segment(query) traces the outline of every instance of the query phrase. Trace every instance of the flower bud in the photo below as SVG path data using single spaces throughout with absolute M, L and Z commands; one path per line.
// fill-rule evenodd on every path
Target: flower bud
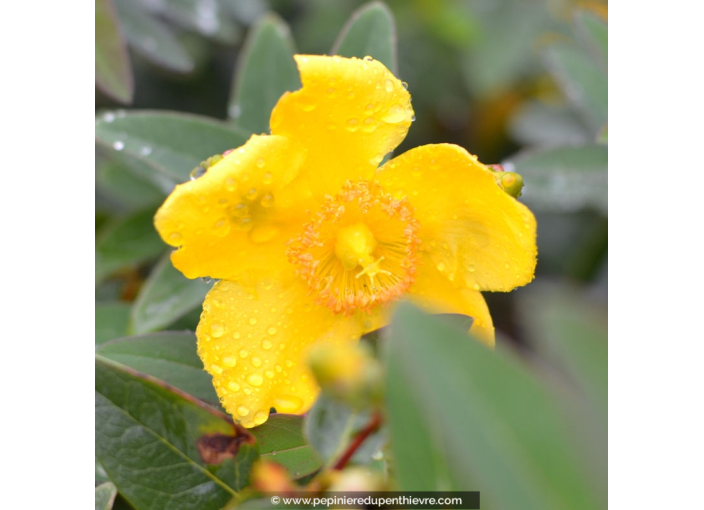
M 338 345 L 320 344 L 313 349 L 309 356 L 309 365 L 322 390 L 334 397 L 356 407 L 363 407 L 369 404 L 375 404 L 381 401 L 383 372 L 380 364 L 372 355 L 364 344 L 353 345 L 349 344 Z

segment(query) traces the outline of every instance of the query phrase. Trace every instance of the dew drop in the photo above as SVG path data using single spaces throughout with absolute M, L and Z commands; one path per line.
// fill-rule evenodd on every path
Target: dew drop
M 123 150 L 125 146 L 123 142 L 121 141 L 117 141 L 113 143 L 113 149 L 119 151 Z
M 268 370 L 266 371 L 265 372 L 265 376 L 270 379 L 272 379 L 274 376 L 275 375 L 273 371 L 272 370 Z
M 250 188 L 247 192 L 245 196 L 248 200 L 252 201 L 256 198 L 258 193 L 256 189 L 257 188 Z
M 274 203 L 274 198 L 272 194 L 268 193 L 262 198 L 260 203 L 263 207 L 268 208 L 273 207 Z
M 394 86 L 393 82 L 389 79 L 388 78 L 385 82 L 385 88 L 387 92 L 392 92 L 394 88 Z
M 409 89 L 408 88 L 408 83 L 404 82 L 402 82 L 402 85 L 405 90 Z
M 225 181 L 225 187 L 227 191 L 231 192 L 235 190 L 236 188 L 236 182 L 234 178 L 230 177 L 228 177 Z
M 272 336 L 276 334 L 277 330 L 275 327 L 271 326 L 272 327 L 269 327 L 267 331 L 269 335 L 273 335 Z
M 233 334 L 233 338 L 237 340 L 238 339 L 240 339 L 241 335 L 239 332 L 234 332 Z
M 249 319 L 249 324 L 252 325 L 256 325 L 257 323 L 257 319 L 253 317 Z
M 201 277 L 201 280 L 202 282 L 207 284 L 211 282 L 212 280 L 212 278 L 210 277 Z
M 177 232 L 174 232 L 169 235 L 169 240 L 173 242 L 177 242 L 181 241 L 183 237 L 181 233 Z
M 362 59 L 368 62 L 372 62 L 374 60 L 372 56 L 367 55 Z
M 233 381 L 232 381 L 227 384 L 228 389 L 229 389 L 234 392 L 238 392 L 240 389 L 240 385 L 237 383 Z
M 473 287 L 475 290 L 479 290 L 480 288 L 479 284 L 477 283 L 476 282 L 473 286 Z
M 283 396 L 274 400 L 274 406 L 278 412 L 285 413 L 293 413 L 297 411 L 302 407 L 303 403 L 302 399 L 298 397 L 294 396 Z
M 356 132 L 359 128 L 359 120 L 356 118 L 349 118 L 347 122 L 347 130 L 351 132 Z
M 511 266 L 507 263 L 505 263 L 504 266 L 505 269 L 509 269 L 510 267 Z
M 443 272 L 444 271 L 446 267 L 444 263 L 445 262 L 439 262 L 437 265 L 437 269 L 441 272 Z
M 252 373 L 254 374 L 250 374 L 247 378 L 247 381 L 253 386 L 258 387 L 262 385 L 263 383 L 263 379 L 262 375 L 257 373 Z
M 247 357 L 249 353 L 248 352 L 246 349 L 241 349 L 239 353 L 239 356 L 244 359 L 245 358 Z
M 277 373 L 281 373 L 282 371 L 282 367 L 278 364 L 274 366 L 274 368 Z
M 368 117 L 364 120 L 362 129 L 366 132 L 371 132 L 375 130 L 376 126 L 374 117 Z
M 224 334 L 225 330 L 225 329 L 222 324 L 218 323 L 212 323 L 210 329 L 211 334 L 214 338 L 218 338 L 220 337 Z
M 210 371 L 218 375 L 222 373 L 223 371 L 223 369 L 219 366 L 216 364 L 211 364 L 210 367 Z
M 246 406 L 245 406 L 242 405 L 238 407 L 237 410 L 238 415 L 243 417 L 248 415 L 250 411 L 249 410 Z
M 240 221 L 238 225 L 241 230 L 246 231 L 251 230 L 253 227 L 253 221 L 251 217 L 245 217 L 240 220 Z
M 222 359 L 222 361 L 223 365 L 227 368 L 231 368 L 235 366 L 236 366 L 237 362 L 236 357 L 232 356 L 227 356 Z
M 262 158 L 258 158 L 256 162 L 256 166 L 259 168 L 263 168 L 265 165 L 265 160 Z
M 264 340 L 262 343 L 262 348 L 265 350 L 270 350 L 272 347 L 272 343 L 268 340 Z
M 293 366 L 293 364 L 291 360 L 286 360 L 285 362 L 285 366 L 289 368 Z
M 469 265 L 468 268 L 469 272 L 475 272 L 475 266 L 473 265 Z
M 262 365 L 262 361 L 261 359 L 257 357 L 253 357 L 251 361 L 252 365 L 256 368 L 258 368 Z
M 268 413 L 260 410 L 255 413 L 253 420 L 256 425 L 260 425 L 266 422 L 268 418 Z

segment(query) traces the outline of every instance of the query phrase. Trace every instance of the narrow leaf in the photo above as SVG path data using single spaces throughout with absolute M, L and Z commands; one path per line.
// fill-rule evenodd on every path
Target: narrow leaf
M 206 117 L 179 113 L 144 110 L 128 112 L 105 112 L 96 119 L 96 142 L 105 149 L 135 160 L 142 164 L 138 171 L 143 173 L 167 193 L 177 184 L 187 181 L 191 170 L 208 157 L 242 145 L 246 142 L 250 135 L 240 129 Z
M 608 66 L 608 27 L 605 21 L 590 11 L 580 9 L 575 12 L 574 22 L 577 34 L 600 65 L 605 71 Z
M 602 70 L 585 51 L 578 47 L 566 44 L 558 43 L 547 47 L 543 53 L 545 65 L 570 104 L 576 109 L 595 132 L 608 121 L 608 81 L 606 75 Z
M 260 453 L 262 458 L 279 464 L 286 468 L 294 479 L 300 479 L 313 473 L 321 467 L 322 463 L 314 448 L 307 442 L 303 434 L 303 417 L 283 414 L 275 414 L 270 416 L 269 420 L 264 424 L 251 430 L 252 434 L 256 437 Z
M 288 27 L 285 22 L 273 14 L 267 14 L 251 30 L 240 56 L 228 110 L 229 116 L 234 119 L 239 126 L 254 133 L 264 133 L 269 131 L 269 120 L 272 109 L 283 94 L 287 91 L 293 91 L 302 87 L 293 56 L 296 50 Z
M 220 2 L 213 0 L 165 0 L 145 3 L 153 12 L 185 28 L 196 32 L 204 36 L 226 44 L 234 44 L 240 37 L 239 29 L 228 18 L 226 14 L 222 9 Z
M 586 207 L 593 207 L 607 215 L 608 209 L 608 148 L 603 145 L 567 146 L 541 150 L 521 152 L 508 160 L 504 165 L 523 176 L 525 185 L 522 198 L 536 210 L 560 212 L 576 211 Z
M 207 402 L 215 404 L 219 401 L 213 387 L 212 378 L 205 372 L 201 361 L 197 354 L 195 333 L 187 332 L 164 332 L 148 335 L 120 338 L 102 345 L 97 351 L 102 356 L 138 371 L 157 378 L 195 397 Z
M 123 37 L 117 24 L 117 18 L 111 0 L 95 0 L 95 62 L 96 84 L 101 90 L 117 101 L 124 103 L 132 102 L 134 83 L 129 58 Z
M 234 467 L 240 457 L 227 458 L 219 465 L 205 465 L 197 444 L 211 437 L 229 438 L 232 445 L 254 441 L 244 428 L 234 426 L 227 416 L 186 395 L 168 387 L 158 380 L 98 356 L 95 375 L 96 387 L 96 456 L 119 491 L 136 509 L 164 510 L 174 508 L 197 508 L 201 510 L 220 509 L 235 493 Z M 249 451 L 244 451 L 245 456 L 249 459 Z M 210 459 L 215 452 L 209 452 Z
M 155 230 L 153 224 L 154 208 L 149 208 L 112 221 L 102 229 L 96 239 L 95 279 L 97 283 L 119 270 L 130 267 L 134 267 L 141 263 L 155 258 L 163 252 L 165 247 Z
M 407 305 L 401 305 L 392 324 L 388 356 L 387 397 L 393 453 L 398 458 L 417 458 L 415 463 L 395 463 L 402 490 L 418 489 L 407 485 L 410 480 L 418 479 L 418 464 L 428 461 L 434 465 L 435 490 L 479 490 L 499 507 L 542 510 L 551 509 L 588 509 L 605 507 L 605 495 L 590 483 L 576 449 L 566 410 L 559 405 L 555 394 L 539 378 L 508 351 L 491 351 L 478 342 Z M 419 435 L 412 437 L 403 429 L 409 427 Z M 424 426 L 416 426 L 408 420 L 420 419 Z
M 194 61 L 166 25 L 149 15 L 139 2 L 135 0 L 116 0 L 116 6 L 117 14 L 124 32 L 126 40 L 131 47 L 151 62 L 176 72 L 185 73 L 192 71 L 194 67 Z
M 355 57 L 362 58 L 366 56 L 370 56 L 381 62 L 394 74 L 398 76 L 396 49 L 396 29 L 393 14 L 389 8 L 383 2 L 371 2 L 354 12 L 343 28 L 331 50 L 331 54 L 347 57 Z
M 114 484 L 110 482 L 107 482 L 95 487 L 95 510 L 111 510 L 113 506 L 114 501 L 117 494 L 117 490 Z
M 165 254 L 153 270 L 141 288 L 133 306 L 131 316 L 131 331 L 135 334 L 143 334 L 162 329 L 201 305 L 212 284 L 205 283 L 199 279 L 192 280 L 188 279 L 172 265 L 169 254 Z

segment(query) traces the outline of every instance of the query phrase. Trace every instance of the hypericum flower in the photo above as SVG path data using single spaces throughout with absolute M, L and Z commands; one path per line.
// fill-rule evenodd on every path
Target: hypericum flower
M 303 86 L 299 91 L 282 95 L 270 117 L 271 135 L 253 135 L 244 146 L 209 161 L 203 176 L 176 187 L 157 213 L 154 223 L 163 239 L 174 248 L 172 263 L 189 278 L 208 277 L 220 279 L 206 297 L 197 331 L 199 353 L 226 410 L 248 428 L 266 422 L 271 407 L 282 413 L 304 413 L 319 393 L 305 362 L 310 347 L 317 342 L 347 343 L 386 324 L 396 301 L 405 296 L 431 312 L 464 314 L 475 318 L 470 332 L 493 345 L 494 327 L 481 291 L 507 291 L 532 281 L 536 260 L 536 221 L 529 210 L 497 185 L 493 172 L 462 148 L 447 144 L 422 146 L 402 154 L 378 168 L 384 156 L 402 142 L 413 119 L 410 96 L 403 84 L 374 59 L 297 55 L 296 59 Z

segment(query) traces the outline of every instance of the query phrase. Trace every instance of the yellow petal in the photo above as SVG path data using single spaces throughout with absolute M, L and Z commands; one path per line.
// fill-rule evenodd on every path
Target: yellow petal
M 306 168 L 306 182 L 302 185 L 318 196 L 337 193 L 345 180 L 370 179 L 384 155 L 393 150 L 405 137 L 413 116 L 409 94 L 399 80 L 378 61 L 339 57 L 295 55 L 303 86 L 301 90 L 283 95 L 273 110 L 270 122 L 272 133 L 297 139 L 309 152 Z
M 318 342 L 342 343 L 357 340 L 362 334 L 362 324 L 357 316 L 348 317 L 333 314 L 329 309 L 315 305 L 307 295 L 308 290 L 299 278 L 293 276 L 287 281 L 263 280 L 249 288 L 237 283 L 226 281 L 218 282 L 207 295 L 196 334 L 198 339 L 198 352 L 207 371 L 212 375 L 215 388 L 226 410 L 247 427 L 252 427 L 265 422 L 272 407 L 281 413 L 303 413 L 312 405 L 319 391 L 306 364 L 309 349 Z
M 299 198 L 290 196 L 288 185 L 295 178 L 305 159 L 305 150 L 296 142 L 280 136 L 252 136 L 246 144 L 227 155 L 198 179 L 178 185 L 158 211 L 155 218 L 156 227 L 165 242 L 178 248 L 171 256 L 174 266 L 189 278 L 210 277 L 221 279 L 237 279 L 245 274 L 253 279 L 260 274 L 269 274 L 289 265 L 286 258 L 286 243 L 301 227 L 306 220 L 305 207 L 295 201 Z M 290 207 L 294 202 L 298 207 Z
M 535 218 L 529 209 L 498 187 L 491 172 L 461 147 L 448 144 L 423 146 L 413 149 L 390 161 L 378 170 L 377 179 L 386 191 L 398 196 L 408 196 L 420 225 L 421 250 L 429 255 L 434 266 L 457 286 L 463 286 L 471 290 L 506 291 L 528 283 L 533 279 L 537 255 Z
M 409 298 L 427 311 L 433 313 L 450 313 L 471 316 L 474 320 L 470 329 L 470 333 L 490 347 L 496 343 L 492 318 L 482 294 L 478 291 L 465 288 L 457 288 L 441 273 L 434 267 L 426 257 L 425 263 L 420 265 L 417 273 L 415 282 L 409 291 Z

